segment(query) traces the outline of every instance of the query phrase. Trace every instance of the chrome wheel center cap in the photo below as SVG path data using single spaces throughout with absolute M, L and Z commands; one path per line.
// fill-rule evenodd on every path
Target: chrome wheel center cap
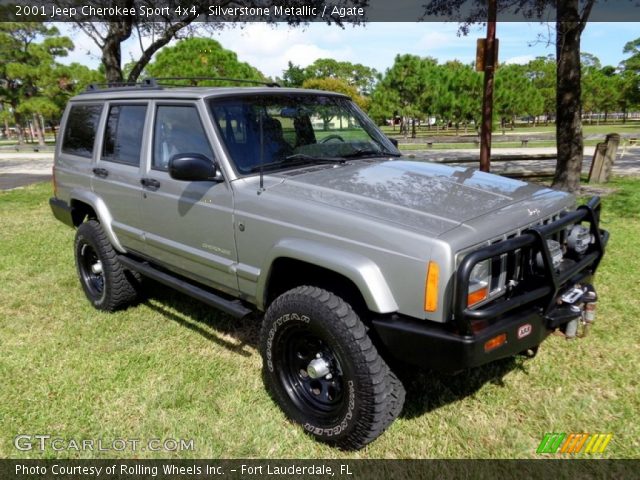
M 313 379 L 317 379 L 325 376 L 330 373 L 330 367 L 327 361 L 323 358 L 317 358 L 312 360 L 309 364 L 307 368 L 307 372 L 309 376 Z
M 92 273 L 95 274 L 101 274 L 103 270 L 102 267 L 102 265 L 100 261 L 97 262 L 91 266 Z

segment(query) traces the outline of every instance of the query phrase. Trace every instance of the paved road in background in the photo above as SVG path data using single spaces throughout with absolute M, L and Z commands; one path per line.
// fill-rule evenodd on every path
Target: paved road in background
M 50 180 L 53 157 L 53 152 L 0 152 L 0 190 L 6 190 L 42 181 Z M 496 161 L 492 163 L 492 172 L 512 174 L 535 172 L 553 171 L 555 164 L 555 159 L 549 160 L 519 161 Z M 640 176 L 640 147 L 631 147 L 624 152 L 620 149 L 613 170 L 613 175 L 629 175 Z M 429 161 L 440 161 L 444 159 L 462 159 L 473 158 L 480 155 L 478 149 L 464 149 L 462 150 L 431 150 L 412 152 L 417 158 Z M 546 148 L 501 148 L 492 150 L 492 158 L 496 159 L 506 155 L 529 155 L 552 154 L 556 152 L 554 147 Z M 583 174 L 588 174 L 593 155 L 594 147 L 586 147 L 583 165 Z M 478 166 L 474 163 L 459 163 L 464 166 Z
M 0 190 L 6 190 L 23 186 L 38 182 L 50 180 L 53 161 L 53 152 L 0 152 Z

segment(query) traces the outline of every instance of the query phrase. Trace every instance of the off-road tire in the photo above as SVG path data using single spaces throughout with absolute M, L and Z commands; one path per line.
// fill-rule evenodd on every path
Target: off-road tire
M 320 441 L 348 450 L 358 450 L 374 440 L 392 423 L 401 411 L 404 400 L 404 388 L 378 353 L 367 334 L 367 329 L 349 304 L 334 294 L 318 287 L 301 286 L 282 294 L 268 307 L 261 330 L 260 349 L 263 359 L 263 376 L 267 389 L 287 416 Z M 331 380 L 314 377 L 304 369 L 307 361 L 322 357 L 327 363 L 323 367 L 331 366 Z M 317 356 L 313 345 L 322 355 Z
M 406 391 L 402 382 L 390 368 L 389 370 L 389 381 L 391 388 L 389 399 L 388 412 L 387 419 L 388 423 L 385 429 L 400 415 L 403 409 L 406 395 Z
M 75 238 L 74 247 L 76 267 L 79 279 L 86 296 L 96 309 L 110 312 L 125 308 L 137 300 L 139 287 L 138 283 L 139 275 L 124 269 L 118 260 L 117 253 L 113 248 L 99 222 L 95 220 L 89 220 L 78 227 Z M 94 257 L 100 262 L 102 282 L 93 276 L 100 277 L 91 271 L 87 258 L 89 256 Z

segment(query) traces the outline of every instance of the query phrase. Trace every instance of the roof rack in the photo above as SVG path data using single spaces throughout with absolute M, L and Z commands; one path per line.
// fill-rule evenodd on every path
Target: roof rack
M 128 91 L 142 89 L 153 89 L 160 90 L 164 87 L 179 87 L 184 85 L 178 85 L 174 83 L 165 83 L 165 81 L 175 82 L 178 81 L 189 81 L 192 86 L 197 86 L 200 81 L 223 81 L 241 83 L 245 83 L 268 86 L 269 87 L 280 87 L 279 83 L 245 79 L 239 79 L 223 77 L 157 77 L 155 78 L 147 78 L 139 82 L 121 82 L 93 83 L 87 86 L 84 93 L 93 93 L 108 90 Z
M 147 79 L 157 83 L 159 85 L 175 86 L 173 85 L 169 85 L 159 82 L 170 81 L 190 81 L 192 86 L 197 86 L 200 81 L 224 81 L 240 83 L 245 83 L 268 86 L 269 87 L 281 87 L 277 82 L 270 82 L 246 79 L 240 79 L 225 77 L 217 77 L 197 76 L 195 77 L 158 77 Z
M 162 87 L 158 84 L 154 78 L 148 78 L 138 82 L 119 82 L 97 83 L 88 84 L 84 93 L 91 93 L 109 89 L 117 89 L 121 91 L 126 90 L 135 90 L 143 88 L 148 89 L 162 89 Z

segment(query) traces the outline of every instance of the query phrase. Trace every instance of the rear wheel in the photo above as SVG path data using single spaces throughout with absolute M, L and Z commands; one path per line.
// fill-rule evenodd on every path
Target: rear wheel
M 367 334 L 365 327 L 351 307 L 343 300 L 330 292 L 316 287 L 304 286 L 289 291 L 277 298 L 267 310 L 261 333 L 261 349 L 264 365 L 264 378 L 267 387 L 286 415 L 319 440 L 352 450 L 361 448 L 378 437 L 393 421 L 401 411 L 404 398 L 404 389 L 378 353 Z
M 124 269 L 118 260 L 117 254 L 111 245 L 99 222 L 92 219 L 78 226 L 75 239 L 75 255 L 77 271 L 79 279 L 86 296 L 98 310 L 113 311 L 126 307 L 137 299 L 137 278 L 135 274 Z

